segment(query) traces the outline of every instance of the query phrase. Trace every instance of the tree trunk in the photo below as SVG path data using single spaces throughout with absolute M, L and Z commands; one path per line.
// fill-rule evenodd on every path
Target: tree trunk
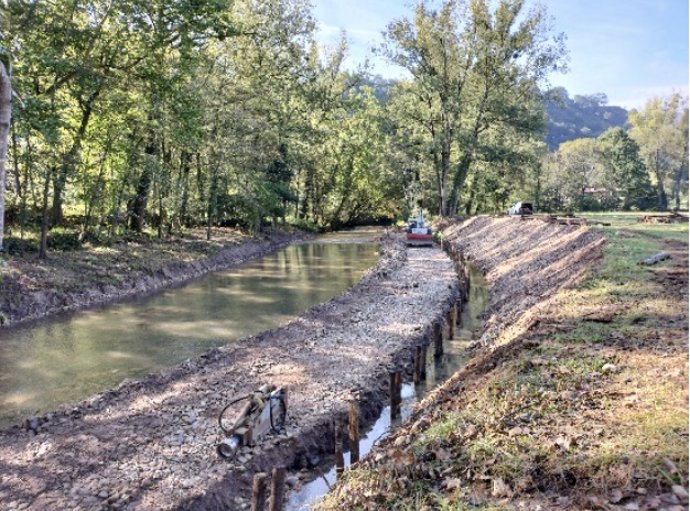
M 39 249 L 39 259 L 45 259 L 47 256 L 47 239 L 49 227 L 49 211 L 48 204 L 51 178 L 55 171 L 54 169 L 50 169 L 46 174 L 45 178 L 43 196 L 41 230 Z
M 11 118 L 11 84 L 10 73 L 4 63 L 0 61 L 0 253 L 3 249 L 5 206 L 5 163 L 7 159 L 8 137 Z
M 180 173 L 180 185 L 182 189 L 181 201 L 179 213 L 180 223 L 183 226 L 188 227 L 187 211 L 189 196 L 189 177 L 191 166 L 192 155 L 188 152 L 183 150 L 180 156 L 180 162 L 181 166 Z
M 100 87 L 90 95 L 84 103 L 80 102 L 82 113 L 81 121 L 73 142 L 68 152 L 64 155 L 62 164 L 53 184 L 54 188 L 52 211 L 52 225 L 60 225 L 63 221 L 63 193 L 67 182 L 68 176 L 72 174 L 79 158 L 81 147 L 88 125 L 93 109 L 93 104 L 100 92 Z
M 444 213 L 444 216 L 452 216 L 459 210 L 460 202 L 460 193 L 462 190 L 468 175 L 470 166 L 472 162 L 472 158 L 470 154 L 466 153 L 465 154 L 458 164 L 456 168 L 453 180 L 450 199 L 447 203 L 447 209 Z
M 656 150 L 655 160 L 657 183 L 657 193 L 658 205 L 659 211 L 666 211 L 668 208 L 668 199 L 665 190 L 663 180 L 663 173 L 661 169 L 659 150 Z
M 152 180 L 152 163 L 150 160 L 154 158 L 156 154 L 155 140 L 152 132 L 149 136 L 149 140 L 145 149 L 145 158 L 142 171 L 137 184 L 136 194 L 132 201 L 129 209 L 130 215 L 130 228 L 137 232 L 142 232 L 145 220 L 148 197 Z

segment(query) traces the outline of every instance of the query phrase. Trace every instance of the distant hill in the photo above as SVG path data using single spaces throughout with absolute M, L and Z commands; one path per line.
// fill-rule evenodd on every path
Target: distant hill
M 556 150 L 561 143 L 578 138 L 596 137 L 611 127 L 624 127 L 627 122 L 628 113 L 626 109 L 616 106 L 607 106 L 607 96 L 602 93 L 582 96 L 576 95 L 571 99 L 563 86 L 549 90 L 545 95 L 545 103 L 548 119 L 546 136 L 545 140 L 550 150 Z
M 611 127 L 626 127 L 628 112 L 625 108 L 607 105 L 608 99 L 604 93 L 600 93 L 588 95 L 575 95 L 572 99 L 565 88 L 557 87 L 544 92 L 544 99 L 545 109 L 548 118 L 545 139 L 550 151 L 556 150 L 561 143 L 579 138 L 595 138 Z M 391 90 L 398 80 L 393 79 L 386 79 L 379 75 L 365 77 L 359 86 L 366 85 L 372 88 L 375 96 L 381 103 L 386 103 L 390 96 Z

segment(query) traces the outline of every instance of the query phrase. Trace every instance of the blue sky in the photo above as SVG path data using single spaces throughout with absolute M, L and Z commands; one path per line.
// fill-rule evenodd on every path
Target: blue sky
M 554 74 L 549 78 L 552 85 L 566 87 L 571 95 L 603 92 L 608 96 L 610 104 L 639 109 L 650 97 L 667 95 L 673 92 L 688 93 L 688 0 L 543 0 L 543 4 L 553 18 L 554 32 L 566 32 L 570 71 L 566 74 Z M 371 57 L 370 48 L 381 43 L 381 33 L 390 21 L 408 16 L 411 12 L 411 2 L 404 0 L 313 0 L 315 16 L 319 23 L 319 40 L 326 45 L 334 45 L 341 30 L 345 30 L 350 44 L 350 56 L 345 65 L 353 68 L 370 56 L 373 71 L 388 77 L 402 77 L 401 70 L 393 68 L 382 59 Z M 527 6 L 534 5 L 534 0 L 527 0 Z

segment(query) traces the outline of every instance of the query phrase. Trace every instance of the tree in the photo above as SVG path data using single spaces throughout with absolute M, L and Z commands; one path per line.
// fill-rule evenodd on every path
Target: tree
M 3 249 L 5 206 L 5 178 L 6 174 L 5 167 L 8 151 L 8 136 L 10 127 L 11 113 L 11 102 L 12 90 L 9 67 L 1 58 L 0 61 L 0 253 Z
M 597 140 L 597 145 L 602 157 L 602 161 L 606 168 L 606 181 L 615 192 L 623 197 L 621 208 L 627 211 L 633 207 L 643 211 L 653 205 L 653 198 L 654 194 L 646 168 L 639 155 L 639 147 L 622 128 L 611 128 L 602 134 Z
M 662 211 L 668 209 L 668 199 L 667 190 L 669 186 L 673 189 L 674 181 L 683 182 L 683 176 L 687 174 L 687 155 L 688 151 L 687 140 L 687 119 L 688 103 L 687 99 L 679 94 L 674 94 L 666 98 L 654 98 L 648 101 L 641 111 L 632 110 L 628 117 L 631 125 L 630 135 L 639 145 L 642 158 L 651 176 L 652 181 L 656 188 L 657 202 L 657 208 Z M 675 197 L 678 206 L 680 202 L 681 186 L 676 186 L 678 192 Z
M 427 149 L 435 175 L 439 212 L 443 215 L 453 215 L 460 206 L 462 190 L 467 182 L 473 183 L 471 176 L 482 138 L 494 127 L 510 130 L 516 134 L 537 132 L 543 128 L 543 108 L 538 100 L 538 86 L 549 72 L 560 70 L 564 51 L 562 34 L 551 37 L 545 11 L 541 7 L 524 13 L 522 0 L 502 0 L 492 13 L 487 0 L 473 0 L 465 2 L 446 0 L 438 11 L 432 10 L 422 1 L 416 6 L 414 20 L 400 20 L 389 25 L 383 52 L 393 62 L 408 69 L 413 77 L 414 90 L 411 96 L 417 106 L 410 109 L 409 122 L 422 125 L 427 137 Z

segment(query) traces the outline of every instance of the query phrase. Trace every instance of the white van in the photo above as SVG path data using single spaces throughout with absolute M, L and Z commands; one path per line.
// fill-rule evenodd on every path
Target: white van
M 507 215 L 530 215 L 534 213 L 532 203 L 526 202 L 517 202 L 507 210 Z

